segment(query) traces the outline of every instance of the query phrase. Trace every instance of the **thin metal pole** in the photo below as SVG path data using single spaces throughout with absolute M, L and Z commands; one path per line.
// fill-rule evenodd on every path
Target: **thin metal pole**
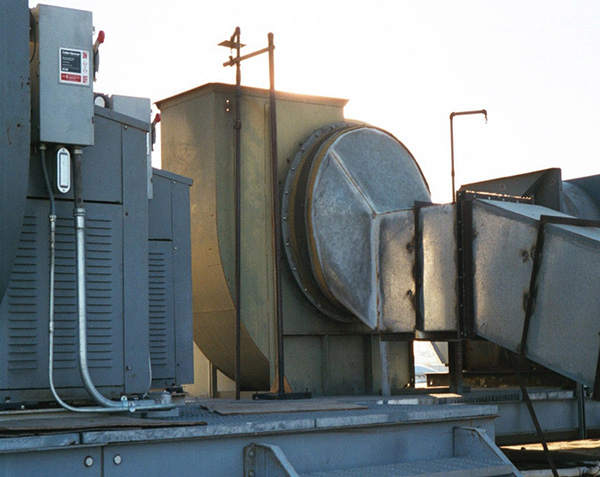
M 238 56 L 236 59 L 232 58 L 228 61 L 224 63 L 223 64 L 224 67 L 228 66 L 232 66 L 235 64 L 241 63 L 243 61 L 260 55 L 269 51 L 268 47 L 240 57 Z
M 460 394 L 464 393 L 463 368 L 464 366 L 463 361 L 462 341 L 448 341 L 449 357 L 449 388 L 450 392 Z
M 455 176 L 455 169 L 454 152 L 453 129 L 453 112 L 450 116 L 450 124 L 451 146 L 451 176 L 452 198 L 452 203 L 456 203 L 456 199 Z
M 276 334 L 278 377 L 278 393 L 285 393 L 284 379 L 285 375 L 284 364 L 283 319 L 281 293 L 280 259 L 281 251 L 281 236 L 278 161 L 277 123 L 276 106 L 275 78 L 274 69 L 274 34 L 269 32 L 268 37 L 269 67 L 270 91 L 269 99 L 270 103 L 271 151 L 272 189 L 272 209 L 273 247 L 274 251 L 273 262 L 274 288 L 274 294 L 276 313 Z
M 236 399 L 240 400 L 241 364 L 241 295 L 240 291 L 241 285 L 241 129 L 242 125 L 241 116 L 241 61 L 269 52 L 270 92 L 271 140 L 272 166 L 273 224 L 275 294 L 277 321 L 277 352 L 280 392 L 284 392 L 283 335 L 281 304 L 281 280 L 279 270 L 279 263 L 281 235 L 280 230 L 278 172 L 276 112 L 276 103 L 274 80 L 274 52 L 273 34 L 269 33 L 268 37 L 269 43 L 267 47 L 241 57 L 240 51 L 242 46 L 240 38 L 241 32 L 238 26 L 229 40 L 222 42 L 218 45 L 236 49 L 236 57 L 230 56 L 229 61 L 225 62 L 222 66 L 236 66 L 236 113 L 234 127 L 236 131 L 235 166 L 235 282 L 236 297 L 235 301 L 236 315 L 236 352 L 235 365 Z
M 235 182 L 235 293 L 236 325 L 235 323 L 236 338 L 235 375 L 235 399 L 239 401 L 241 393 L 241 280 L 241 92 L 241 63 L 240 58 L 241 40 L 240 38 L 241 32 L 239 27 L 237 27 L 232 37 L 232 42 L 235 38 L 236 46 L 236 101 L 235 108 L 236 110 L 234 128 L 235 128 Z
M 455 173 L 454 149 L 453 132 L 453 118 L 456 116 L 467 115 L 480 114 L 484 114 L 487 124 L 487 112 L 485 109 L 480 110 L 455 112 L 450 113 L 450 124 L 451 146 L 451 170 L 452 192 L 452 203 L 456 203 Z
M 545 437 L 529 396 L 519 369 L 519 364 L 515 356 L 510 355 L 510 359 L 524 400 L 535 428 L 536 432 L 544 451 L 548 463 L 552 472 L 553 476 L 558 477 L 559 475 L 546 441 Z
M 586 414 L 585 411 L 585 393 L 584 386 L 578 382 L 576 389 L 577 404 L 578 418 L 578 427 L 579 439 L 583 440 L 587 438 Z

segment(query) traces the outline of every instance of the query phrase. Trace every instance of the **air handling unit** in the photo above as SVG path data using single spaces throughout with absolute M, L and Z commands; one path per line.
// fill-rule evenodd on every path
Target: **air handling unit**
M 483 337 L 590 387 L 595 381 L 598 330 L 593 289 L 597 223 L 578 219 L 598 218 L 597 181 L 595 177 L 562 183 L 559 170 L 550 170 L 468 186 L 455 204 L 432 205 L 427 184 L 410 151 L 387 131 L 343 119 L 344 101 L 278 93 L 279 189 L 281 204 L 283 282 L 282 305 L 286 378 L 293 389 L 318 394 L 354 394 L 401 388 L 411 383 L 413 339 L 455 342 L 452 357 L 461 351 L 465 338 Z M 171 169 L 192 175 L 197 184 L 192 196 L 192 231 L 195 341 L 216 367 L 233 379 L 235 361 L 235 269 L 234 156 L 235 143 L 234 86 L 210 84 L 159 102 L 163 117 L 163 163 Z M 276 329 L 273 268 L 273 220 L 269 157 L 269 92 L 244 87 L 241 104 L 241 377 L 243 389 L 266 390 L 276 377 Z M 467 341 L 462 362 L 450 363 L 457 388 L 463 369 L 495 368 L 501 360 L 478 356 L 478 345 Z M 579 269 L 587 278 L 561 299 L 561 277 L 569 276 Z M 592 352 L 585 358 L 569 359 L 582 332 Z M 577 310 L 578 328 L 563 328 L 570 309 Z M 552 356 L 563 336 L 570 344 L 558 358 Z M 566 256 L 587 257 L 573 268 Z M 556 338 L 556 346 L 548 348 L 542 342 Z
M 211 362 L 228 376 L 234 378 L 235 354 L 235 216 L 234 211 L 235 87 L 223 84 L 208 84 L 157 103 L 162 113 L 162 160 L 165 167 L 193 178 L 192 203 L 192 262 L 194 290 L 194 335 L 196 343 Z M 326 261 L 337 245 L 341 254 L 348 253 L 336 234 L 344 227 L 346 241 L 370 234 L 388 212 L 411 205 L 407 198 L 414 193 L 423 201 L 429 198 L 426 184 L 410 153 L 391 135 L 371 127 L 343 122 L 345 100 L 277 93 L 278 150 L 282 207 L 305 200 L 307 193 L 318 202 L 322 214 L 327 214 L 328 201 L 339 201 L 338 206 L 356 210 L 350 223 L 341 223 L 331 216 L 332 229 L 317 237 Z M 242 321 L 241 368 L 242 389 L 265 390 L 276 377 L 276 323 L 274 295 L 272 227 L 273 223 L 269 152 L 270 139 L 268 91 L 244 87 L 242 99 L 241 234 L 241 314 Z M 380 338 L 371 327 L 357 319 L 336 299 L 329 299 L 313 281 L 304 281 L 306 261 L 302 256 L 290 265 L 284 256 L 282 260 L 282 300 L 286 377 L 293 389 L 318 394 L 354 394 L 378 392 L 381 388 Z M 376 172 L 363 169 L 365 192 L 354 193 L 345 188 L 344 168 L 360 167 L 357 157 L 368 152 L 370 141 L 392 154 L 386 168 Z M 401 388 L 410 382 L 409 343 L 386 344 L 393 388 Z M 341 265 L 350 280 L 374 277 L 376 264 L 373 260 L 374 243 L 365 243 L 361 255 Z M 300 252 L 307 239 L 293 234 L 295 229 L 285 229 L 284 247 L 291 258 Z M 305 172 L 314 160 L 320 162 L 328 175 L 308 191 Z M 363 304 L 366 322 L 371 319 L 378 293 L 371 289 L 363 292 L 372 296 Z M 373 190 L 380 178 L 389 189 L 408 188 L 399 198 L 385 199 L 387 189 Z M 314 157 L 317 146 L 332 143 L 328 157 Z M 338 197 L 328 197 L 322 193 L 326 181 L 335 182 L 328 191 L 338 191 Z M 281 221 L 299 221 L 297 214 L 286 215 Z M 399 164 L 406 166 L 408 170 L 395 174 Z M 286 186 L 286 177 L 291 170 L 292 177 Z M 356 261 L 365 259 L 364 265 L 356 266 Z M 316 220 L 329 220 L 321 215 Z M 373 201 L 374 213 L 369 208 Z

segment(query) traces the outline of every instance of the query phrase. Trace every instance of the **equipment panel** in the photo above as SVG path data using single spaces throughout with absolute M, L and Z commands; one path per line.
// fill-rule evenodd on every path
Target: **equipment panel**
M 30 45 L 32 56 L 32 127 L 33 138 L 45 143 L 54 143 L 86 146 L 94 144 L 93 105 L 93 48 L 92 43 L 93 29 L 91 12 L 56 7 L 45 5 L 40 5 L 32 10 L 35 21 L 32 41 Z

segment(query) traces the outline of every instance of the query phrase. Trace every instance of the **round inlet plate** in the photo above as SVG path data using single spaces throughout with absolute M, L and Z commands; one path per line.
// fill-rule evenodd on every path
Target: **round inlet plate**
M 298 283 L 310 301 L 326 315 L 345 322 L 357 317 L 371 326 L 377 309 L 377 261 L 379 234 L 379 222 L 382 215 L 413 207 L 415 201 L 430 201 L 428 186 L 413 156 L 404 145 L 389 133 L 366 125 L 337 123 L 318 130 L 304 143 L 292 162 L 285 186 L 282 207 L 285 248 L 291 268 Z

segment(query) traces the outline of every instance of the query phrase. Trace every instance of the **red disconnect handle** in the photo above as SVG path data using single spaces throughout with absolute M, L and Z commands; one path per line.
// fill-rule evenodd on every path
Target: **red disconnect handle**
M 152 124 L 156 124 L 161 121 L 161 114 L 159 113 L 158 112 L 155 116 L 153 122 L 152 120 Z
M 96 42 L 100 44 L 101 44 L 104 42 L 105 38 L 105 32 L 102 30 L 100 30 L 98 34 L 98 36 Z

